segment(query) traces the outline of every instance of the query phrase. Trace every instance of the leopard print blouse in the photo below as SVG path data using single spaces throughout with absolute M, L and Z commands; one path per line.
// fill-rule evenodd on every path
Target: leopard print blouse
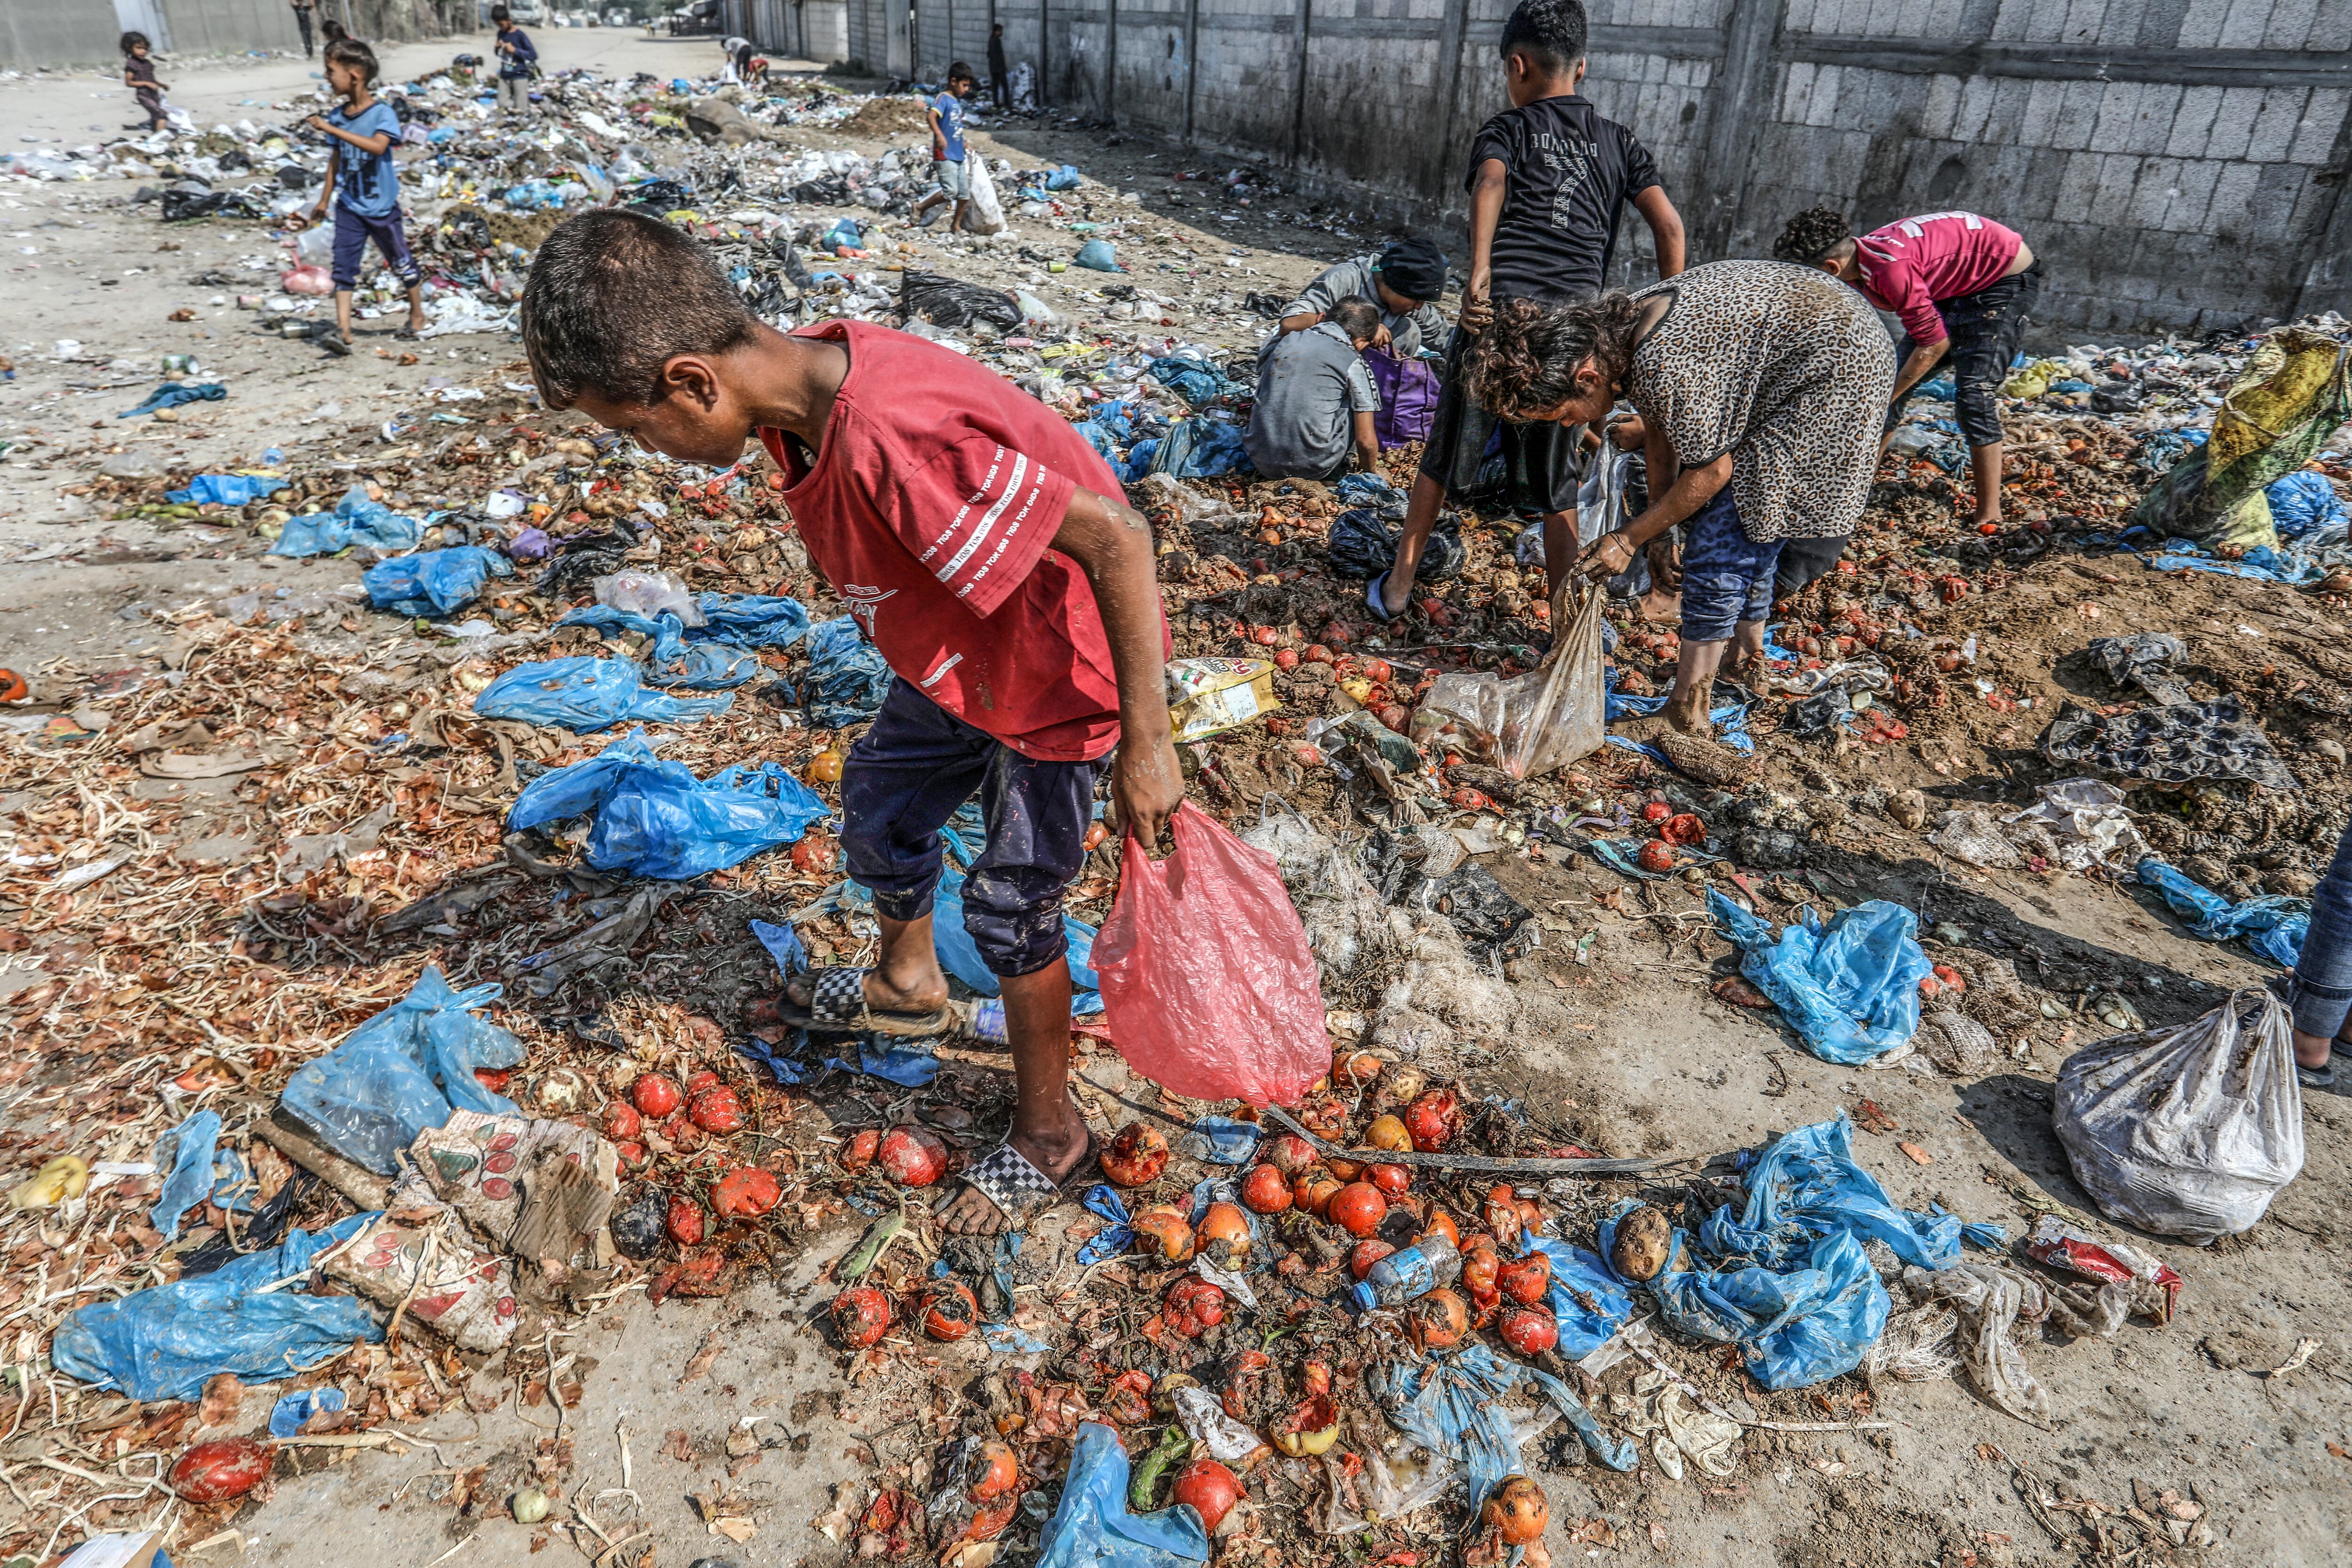
M 1634 351 L 1625 394 L 1651 428 L 1664 432 L 1684 467 L 1701 467 L 1728 450 L 1734 458 L 1731 484 L 1745 532 L 1754 541 L 1843 537 L 1852 531 L 1866 502 L 1897 366 L 1890 336 L 1863 296 L 1824 270 L 1743 258 L 1702 265 L 1634 293 L 1636 300 L 1668 294 L 1672 306 Z

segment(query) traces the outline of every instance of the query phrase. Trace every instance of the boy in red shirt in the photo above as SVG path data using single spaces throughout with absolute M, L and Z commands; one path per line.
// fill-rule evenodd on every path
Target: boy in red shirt
M 988 837 L 963 888 L 966 928 L 1003 992 L 1018 1100 L 1008 1140 L 974 1166 L 940 1218 L 951 1233 L 995 1233 L 1023 1224 L 1088 1156 L 1090 1138 L 1066 1089 L 1071 990 L 1060 901 L 1083 856 L 1096 784 L 1110 752 L 1111 795 L 1125 829 L 1151 846 L 1183 797 L 1163 683 L 1168 644 L 1148 523 L 1125 505 L 1116 477 L 1066 422 L 982 366 L 920 339 L 858 321 L 832 321 L 787 335 L 760 322 L 701 247 L 667 223 L 618 209 L 571 219 L 540 248 L 522 300 L 523 342 L 548 405 L 575 408 L 663 453 L 715 467 L 732 466 L 757 435 L 787 476 L 786 501 L 811 554 L 898 678 L 844 771 L 844 845 L 849 875 L 872 892 L 884 939 L 877 968 L 823 970 L 787 994 L 786 1016 L 821 1030 L 925 1036 L 945 1032 L 951 1015 L 932 935 L 931 900 L 941 874 L 940 826 L 977 791 Z
M 1885 428 L 1890 440 L 1905 404 L 1930 372 L 1949 354 L 1954 374 L 1956 418 L 1970 451 L 1979 524 L 2001 521 L 2002 432 L 1996 401 L 2040 292 L 2042 272 L 2039 259 L 2015 231 L 1979 215 L 1954 211 L 1900 219 L 1857 238 L 1837 209 L 1822 205 L 1797 215 L 1774 246 L 1775 258 L 1826 269 L 1862 292 L 1875 308 L 1897 314 L 1906 332 L 1897 349 L 1899 366 Z

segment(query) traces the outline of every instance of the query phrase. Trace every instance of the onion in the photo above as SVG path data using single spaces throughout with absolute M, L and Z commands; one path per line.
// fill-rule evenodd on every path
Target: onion
M 1459 1295 L 1448 1288 L 1439 1287 L 1412 1300 L 1407 1310 L 1408 1326 L 1418 1348 L 1424 1350 L 1448 1348 L 1459 1342 L 1468 1331 L 1468 1309 Z
M 1154 1252 L 1169 1263 L 1182 1264 L 1192 1259 L 1197 1243 L 1192 1226 L 1174 1206 L 1163 1204 L 1146 1208 L 1129 1222 L 1137 1236 L 1137 1251 Z
M 872 1164 L 878 1151 L 881 1134 L 877 1129 L 866 1129 L 856 1133 L 842 1147 L 838 1158 L 842 1170 L 851 1173 L 861 1172 Z
M 1341 1190 L 1341 1184 L 1327 1172 L 1315 1169 L 1302 1173 L 1293 1179 L 1293 1193 L 1295 1204 L 1300 1210 L 1322 1217 L 1333 1196 Z
M 740 1099 L 732 1089 L 722 1086 L 712 1086 L 695 1094 L 689 1105 L 689 1118 L 698 1128 L 711 1133 L 728 1133 L 740 1129 L 744 1121 L 744 1114 Z
M 1394 1152 L 1407 1152 L 1413 1148 L 1412 1137 L 1403 1121 L 1394 1114 L 1383 1114 L 1373 1119 L 1366 1129 L 1363 1141 L 1366 1146 L 1372 1149 Z
M 1106 1176 L 1116 1184 L 1130 1188 L 1144 1185 L 1159 1178 L 1171 1156 L 1168 1141 L 1160 1131 L 1140 1121 L 1130 1121 L 1099 1152 L 1098 1158 Z
M 912 1124 L 891 1128 L 879 1142 L 878 1158 L 886 1175 L 902 1186 L 925 1187 L 935 1184 L 945 1174 L 949 1155 L 944 1142 L 929 1129 Z
M 1401 1196 L 1410 1188 L 1411 1173 L 1408 1167 L 1397 1164 L 1373 1164 L 1367 1169 L 1367 1179 L 1386 1196 L 1393 1199 Z
M 1198 1246 L 1210 1263 L 1229 1272 L 1239 1273 L 1245 1268 L 1253 1242 L 1247 1219 L 1236 1206 L 1224 1203 L 1213 1203 L 1208 1207 L 1197 1230 Z
M 635 1109 L 645 1116 L 657 1119 L 668 1117 L 677 1110 L 682 1100 L 678 1087 L 669 1079 L 660 1074 L 646 1073 L 639 1076 L 632 1086 L 631 1098 Z
M 1243 1203 L 1253 1211 L 1268 1215 L 1279 1213 L 1292 1206 L 1293 1197 L 1289 1185 L 1281 1171 L 1272 1164 L 1262 1164 L 1254 1168 L 1242 1184 L 1241 1195 Z
M 615 1142 L 634 1141 L 641 1137 L 643 1121 L 641 1114 L 625 1101 L 614 1100 L 604 1105 L 601 1119 L 601 1131 L 606 1138 Z
M 1293 1177 L 1315 1163 L 1317 1156 L 1313 1148 L 1304 1140 L 1293 1134 L 1283 1134 L 1273 1141 L 1267 1151 L 1268 1161 L 1286 1177 Z
M 248 1438 L 230 1438 L 197 1444 L 187 1449 L 172 1467 L 169 1479 L 172 1489 L 184 1500 L 201 1504 L 229 1500 L 247 1494 L 268 1476 L 277 1452 L 275 1445 Z
M 1357 1182 L 1343 1186 L 1328 1200 L 1327 1216 L 1332 1223 L 1358 1237 L 1370 1236 L 1380 1225 L 1386 1214 L 1388 1205 L 1385 1198 L 1378 1188 L 1368 1183 Z
M 1548 1526 L 1549 1510 L 1544 1492 L 1524 1474 L 1508 1477 L 1486 1501 L 1483 1511 L 1485 1521 L 1507 1544 L 1523 1546 L 1538 1542 Z
M 888 1330 L 893 1312 L 887 1297 L 880 1289 L 870 1287 L 856 1287 L 842 1291 L 830 1305 L 829 1313 L 837 1337 L 847 1349 L 864 1349 L 878 1342 Z
M 1240 1497 L 1239 1481 L 1226 1467 L 1212 1459 L 1198 1459 L 1188 1465 L 1176 1479 L 1171 1493 L 1172 1502 L 1194 1508 L 1205 1530 L 1213 1533 L 1234 1507 Z
M 521 1488 L 509 1499 L 509 1510 L 516 1523 L 526 1525 L 534 1525 L 543 1521 L 549 1513 L 551 1505 L 548 1494 L 538 1486 Z

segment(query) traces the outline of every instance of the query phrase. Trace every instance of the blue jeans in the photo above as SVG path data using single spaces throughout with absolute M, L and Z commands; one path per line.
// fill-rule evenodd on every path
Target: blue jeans
M 2296 1031 L 2329 1038 L 2336 1037 L 2352 1014 L 2352 826 L 2348 826 L 2328 870 L 2314 890 L 2310 926 L 2288 984 L 2288 1000 Z
M 1065 889 L 1083 861 L 1099 762 L 1048 762 L 1029 758 L 947 712 L 904 679 L 895 679 L 873 724 L 851 749 L 843 774 L 843 847 L 848 877 L 871 891 L 877 912 L 895 921 L 913 921 L 930 911 L 942 871 L 943 845 L 938 829 L 977 791 L 988 841 L 969 869 L 962 893 L 965 927 L 989 972 L 1003 978 L 1031 974 L 1064 956 L 1067 942 L 1061 910 Z
M 1776 567 L 1782 546 L 1780 540 L 1759 543 L 1748 538 L 1740 519 L 1729 480 L 1687 523 L 1683 559 L 1680 636 L 1685 641 L 1722 641 L 1732 637 L 1737 623 L 1767 619 L 1772 604 Z

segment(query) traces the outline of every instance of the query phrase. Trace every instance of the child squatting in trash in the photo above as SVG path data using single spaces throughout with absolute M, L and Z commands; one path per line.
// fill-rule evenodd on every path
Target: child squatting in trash
M 1069 423 L 982 365 L 915 337 L 856 321 L 831 320 L 786 334 L 760 321 L 698 243 L 652 217 L 604 209 L 567 221 L 540 248 L 522 299 L 523 340 L 541 396 L 679 459 L 730 468 L 756 436 L 783 470 L 786 501 L 810 553 L 897 677 L 873 724 L 850 751 L 842 783 L 845 869 L 872 894 L 884 943 L 877 967 L 824 969 L 788 988 L 782 1017 L 823 1032 L 939 1036 L 953 1017 L 932 934 L 933 895 L 942 874 L 941 826 L 977 792 L 987 837 L 962 889 L 965 926 L 1003 992 L 1018 1098 L 1008 1140 L 975 1163 L 940 1215 L 947 1231 L 989 1233 L 1024 1224 L 1088 1158 L 1090 1137 L 1067 1089 L 1072 991 L 1061 902 L 1084 855 L 1097 779 L 1106 768 L 1123 828 L 1150 847 L 1183 799 L 1163 680 L 1169 645 L 1147 523 L 1125 505 L 1117 478 Z

